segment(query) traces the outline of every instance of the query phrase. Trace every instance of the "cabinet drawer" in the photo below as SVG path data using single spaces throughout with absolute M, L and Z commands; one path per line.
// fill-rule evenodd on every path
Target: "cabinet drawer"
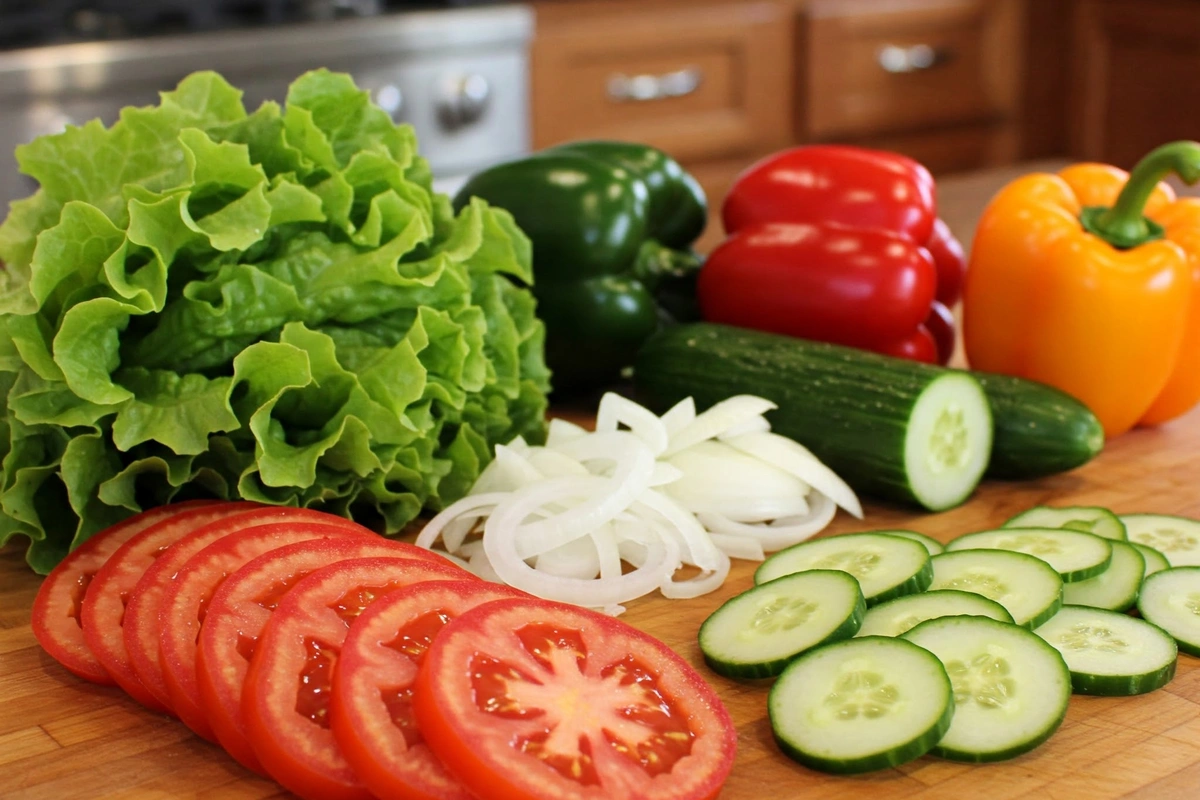
M 893 131 L 944 124 L 1006 118 L 1016 113 L 1021 52 L 1021 0 L 814 0 L 808 7 L 805 23 L 807 52 L 807 132 L 819 138 Z
M 679 159 L 700 159 L 774 147 L 788 142 L 791 131 L 794 60 L 792 54 L 793 31 L 787 6 L 766 1 L 685 7 L 643 8 L 609 14 L 549 16 L 539 13 L 537 34 L 532 48 L 533 136 L 537 148 L 579 138 L 612 138 L 639 141 L 658 146 Z

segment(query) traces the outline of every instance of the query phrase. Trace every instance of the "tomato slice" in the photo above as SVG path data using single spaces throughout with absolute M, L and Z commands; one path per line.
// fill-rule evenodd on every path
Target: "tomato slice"
M 348 560 L 318 569 L 294 585 L 284 596 L 266 626 L 250 664 L 244 687 L 242 708 L 248 734 L 258 758 L 268 774 L 298 796 L 312 800 L 368 800 L 371 796 L 344 758 L 329 727 L 328 711 L 332 677 L 341 647 L 351 624 L 372 601 L 392 590 L 424 581 L 460 578 L 467 574 L 460 568 L 417 559 L 369 558 Z
M 215 742 L 216 738 L 203 707 L 196 678 L 196 661 L 198 636 L 211 598 L 216 589 L 227 576 L 256 556 L 285 545 L 308 540 L 368 536 L 374 537 L 368 529 L 313 521 L 293 521 L 255 526 L 225 536 L 203 548 L 184 563 L 167 587 L 162 599 L 159 617 L 159 660 L 172 709 L 183 722 L 201 737 Z
M 244 684 L 250 660 L 266 625 L 284 593 L 308 574 L 325 566 L 350 559 L 380 556 L 411 558 L 453 567 L 449 561 L 427 550 L 410 544 L 378 537 L 337 540 L 313 540 L 285 546 L 256 557 L 228 577 L 212 596 L 201 630 L 196 659 L 197 676 L 203 709 L 218 741 L 233 758 L 251 770 L 264 773 L 248 737 L 241 707 Z M 460 579 L 468 573 L 453 573 Z
M 257 503 L 227 502 L 184 510 L 169 516 L 132 536 L 111 555 L 89 583 L 81 609 L 80 620 L 86 644 L 114 681 L 139 703 L 155 711 L 168 711 L 165 703 L 159 701 L 139 680 L 131 665 L 122 634 L 127 604 L 139 579 L 167 547 L 193 530 L 210 522 L 258 508 Z
M 424 742 L 412 712 L 412 686 L 425 652 L 446 623 L 471 608 L 493 600 L 529 596 L 519 590 L 485 581 L 433 581 L 399 589 L 374 602 L 351 626 L 341 650 L 334 676 L 330 712 L 331 731 L 347 760 L 366 788 L 378 797 L 402 797 L 417 800 L 474 800 L 474 796 L 445 769 Z
M 167 711 L 174 712 L 160 661 L 159 637 L 162 603 L 168 589 L 185 563 L 205 547 L 229 535 L 258 525 L 288 522 L 318 522 L 346 527 L 364 534 L 373 534 L 370 530 L 342 517 L 305 508 L 256 506 L 251 510 L 197 527 L 167 547 L 141 575 L 129 596 L 122 628 L 122 634 L 130 666 L 142 685 Z
M 437 757 L 471 791 L 490 800 L 603 798 L 692 800 L 715 797 L 732 768 L 737 737 L 729 715 L 716 694 L 692 667 L 663 643 L 615 619 L 580 608 L 533 599 L 496 600 L 467 611 L 447 624 L 426 653 L 413 690 L 413 709 L 422 734 Z
M 33 603 L 31 618 L 32 632 L 42 648 L 70 672 L 83 679 L 103 685 L 117 685 L 115 681 L 87 645 L 82 628 L 82 606 L 87 589 L 96 574 L 121 545 L 140 532 L 179 513 L 216 503 L 208 500 L 193 500 L 148 509 L 94 534 L 76 548 L 49 573 L 40 587 Z

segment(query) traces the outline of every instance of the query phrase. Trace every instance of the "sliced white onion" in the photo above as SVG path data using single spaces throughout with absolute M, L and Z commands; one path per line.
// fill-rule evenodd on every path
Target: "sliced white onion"
M 672 437 L 669 446 L 661 455 L 668 457 L 701 442 L 714 438 L 741 424 L 777 407 L 774 403 L 766 399 L 747 395 L 739 395 L 720 402 L 699 415 L 689 424 Z
M 680 401 L 662 416 L 661 420 L 667 430 L 669 437 L 674 437 L 696 418 L 695 400 L 690 396 Z
M 668 442 L 668 431 L 662 420 L 646 408 L 614 392 L 606 392 L 602 398 L 599 405 L 595 430 L 598 433 L 618 431 L 620 425 L 625 425 L 648 446 L 656 457 L 666 449 Z
M 619 614 L 627 602 L 657 589 L 669 598 L 697 597 L 719 587 L 728 576 L 731 557 L 762 560 L 765 552 L 800 542 L 824 528 L 836 512 L 836 499 L 852 512 L 862 514 L 854 493 L 804 447 L 771 433 L 763 414 L 775 404 L 748 395 L 732 398 L 697 416 L 690 397 L 659 418 L 627 398 L 608 393 L 601 402 L 595 433 L 559 418 L 551 421 L 547 447 L 532 447 L 521 438 L 496 448 L 495 459 L 482 472 L 469 495 L 436 515 L 416 539 L 418 544 L 431 549 L 439 542 L 448 557 L 486 579 L 506 583 L 535 595 Z M 695 567 L 687 578 L 677 580 L 679 569 Z
M 552 418 L 549 423 L 546 447 L 555 448 L 566 442 L 588 435 L 588 431 L 581 426 L 561 418 Z
M 756 433 L 767 432 L 771 430 L 771 426 L 764 416 L 757 416 L 731 428 L 719 436 L 718 439 L 724 440 L 749 433 Z
M 765 554 L 761 542 L 757 539 L 749 536 L 718 533 L 713 532 L 709 535 L 715 545 L 724 553 L 732 558 L 754 561 L 765 561 Z
M 650 487 L 660 487 L 674 482 L 683 477 L 683 473 L 676 467 L 667 462 L 660 461 L 656 463 L 650 481 Z
M 673 575 L 659 588 L 664 597 L 672 599 L 684 599 L 696 597 L 713 591 L 721 586 L 727 578 L 731 566 L 729 556 L 719 550 L 720 558 L 717 568 L 711 571 L 704 571 L 694 577 L 680 581 L 674 580 Z
M 510 497 L 508 492 L 497 492 L 472 495 L 467 495 L 439 512 L 422 530 L 418 535 L 414 543 L 429 550 L 437 540 L 443 529 L 448 523 L 467 512 L 486 507 L 495 507 Z M 452 551 L 458 548 L 446 548 Z
M 589 474 L 588 469 L 580 462 L 558 451 L 547 448 L 535 448 L 527 457 L 529 462 L 545 478 L 567 475 L 584 475 Z
M 806 498 L 809 487 L 793 475 L 727 444 L 712 440 L 699 443 L 671 457 L 667 462 L 680 470 L 682 477 L 664 488 L 665 492 L 693 512 L 706 511 L 720 514 L 740 521 L 764 521 L 779 517 L 806 513 L 808 509 Z
M 581 579 L 592 579 L 601 573 L 601 564 L 597 549 L 591 536 L 583 536 L 537 556 L 534 562 L 535 569 L 551 575 Z
M 752 433 L 727 440 L 727 444 L 790 473 L 830 498 L 838 505 L 860 520 L 863 514 L 861 505 L 853 490 L 831 469 L 822 462 L 806 448 L 792 440 L 774 433 Z
M 623 570 L 615 529 L 616 522 L 601 527 L 589 537 L 597 556 L 599 576 L 603 579 L 610 579 L 615 578 L 622 574 Z
M 528 453 L 532 448 L 521 435 L 518 435 L 506 444 L 507 449 L 519 454 L 524 455 Z
M 504 584 L 506 582 L 497 574 L 482 547 L 478 552 L 474 553 L 468 560 L 467 566 L 468 570 L 482 579 L 491 582 Z
M 648 448 L 634 435 L 618 431 L 594 435 L 568 443 L 566 453 L 582 461 L 597 458 L 615 461 L 617 466 L 611 479 L 580 476 L 572 476 L 564 480 L 579 481 L 580 490 L 587 492 L 588 499 L 562 513 L 522 527 L 520 545 L 523 558 L 540 554 L 588 533 L 610 521 L 627 508 L 633 500 L 647 490 L 656 462 Z M 541 489 L 543 498 L 531 508 L 536 508 L 559 497 L 554 490 Z M 561 479 L 549 479 L 540 484 L 522 489 L 518 493 L 537 489 Z
M 656 538 L 648 542 L 646 558 L 642 566 L 616 577 L 587 580 L 545 574 L 528 565 L 518 550 L 518 534 L 521 522 L 533 508 L 529 500 L 508 502 L 489 517 L 484 530 L 484 550 L 493 570 L 503 582 L 539 597 L 593 607 L 615 606 L 647 594 L 660 586 L 677 563 L 678 553 L 673 541 Z
M 738 523 L 716 514 L 703 513 L 696 515 L 701 523 L 712 532 L 730 535 L 751 537 L 758 541 L 765 552 L 772 552 L 806 540 L 827 527 L 836 512 L 837 506 L 831 499 L 817 492 L 811 493 L 810 513 L 802 517 L 794 517 L 776 521 L 784 524 L 772 525 Z
M 706 570 L 714 570 L 718 568 L 722 554 L 712 543 L 705 530 L 696 517 L 668 496 L 653 489 L 648 489 L 640 495 L 634 509 L 644 506 L 661 515 L 672 530 L 678 532 L 685 546 L 685 561 Z

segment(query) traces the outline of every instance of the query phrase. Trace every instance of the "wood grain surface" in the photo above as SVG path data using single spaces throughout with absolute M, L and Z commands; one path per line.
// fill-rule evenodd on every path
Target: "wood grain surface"
M 1066 721 L 1050 741 L 1030 754 L 997 765 L 973 766 L 924 757 L 900 768 L 852 778 L 821 775 L 788 761 L 773 744 L 766 712 L 767 685 L 727 680 L 704 669 L 695 640 L 698 625 L 721 602 L 751 585 L 754 563 L 738 561 L 722 589 L 691 601 L 668 601 L 656 595 L 631 603 L 624 620 L 666 641 L 701 671 L 722 696 L 738 726 L 738 757 L 721 800 L 776 798 L 893 800 L 985 796 L 990 800 L 1029 798 L 1098 800 L 1122 797 L 1168 800 L 1200 798 L 1200 659 L 1180 655 L 1177 677 L 1164 689 L 1136 698 L 1073 697 Z M 0 798 L 50 800 L 94 798 L 257 798 L 289 796 L 275 784 L 244 770 L 218 748 L 199 739 L 176 720 L 144 710 L 117 689 L 90 685 L 70 675 L 38 648 L 29 628 L 29 610 L 40 579 L 25 568 L 19 548 L 10 546 L 0 552 Z M 864 522 L 840 513 L 827 534 L 888 527 L 907 527 L 945 541 L 964 532 L 996 526 L 1015 513 L 1040 503 L 1102 505 L 1121 513 L 1141 511 L 1200 516 L 1200 415 L 1200 410 L 1161 429 L 1136 431 L 1112 441 L 1098 459 L 1071 473 L 1029 483 L 985 483 L 968 504 L 936 516 L 869 504 Z

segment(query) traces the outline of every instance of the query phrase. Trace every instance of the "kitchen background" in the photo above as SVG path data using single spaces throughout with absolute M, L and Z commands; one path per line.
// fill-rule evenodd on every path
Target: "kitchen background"
M 399 121 L 412 122 L 442 188 L 448 191 L 483 165 L 566 140 L 587 137 L 618 138 L 653 143 L 674 155 L 705 185 L 715 210 L 736 173 L 761 155 L 798 142 L 838 141 L 896 150 L 920 159 L 939 176 L 1048 158 L 1101 159 L 1127 168 L 1151 147 L 1174 138 L 1200 138 L 1200 4 L 1192 0 L 548 0 L 523 4 L 438 0 L 0 0 L 0 205 L 31 192 L 32 182 L 16 172 L 12 149 L 24 140 L 96 117 L 112 122 L 121 105 L 149 103 L 193 69 L 216 69 L 247 92 L 248 107 L 268 98 L 282 100 L 287 84 L 302 71 L 319 65 L 350 72 Z M 715 219 L 700 249 L 720 238 Z

